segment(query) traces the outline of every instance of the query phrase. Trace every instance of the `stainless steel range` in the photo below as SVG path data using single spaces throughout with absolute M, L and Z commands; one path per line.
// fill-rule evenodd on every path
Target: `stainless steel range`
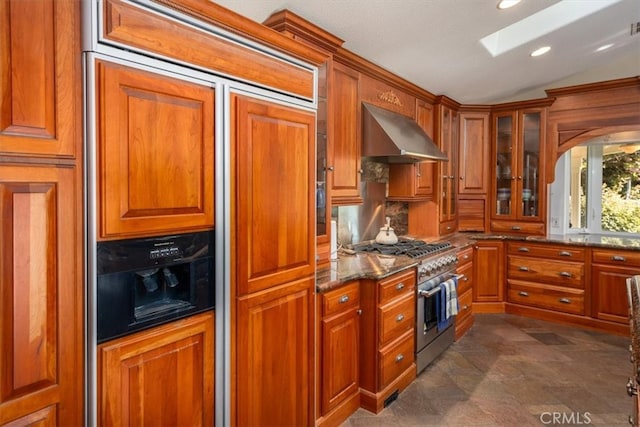
M 458 260 L 456 254 L 457 250 L 448 242 L 429 243 L 419 240 L 401 239 L 397 244 L 389 245 L 373 243 L 358 244 L 352 248 L 357 252 L 368 252 L 389 255 L 408 256 L 418 260 L 417 273 L 416 320 L 416 328 L 415 349 L 417 370 L 418 374 L 423 370 L 450 345 L 455 341 L 455 315 L 447 322 L 438 322 L 437 312 L 440 308 L 437 296 L 441 291 L 443 284 L 456 275 L 455 270 Z

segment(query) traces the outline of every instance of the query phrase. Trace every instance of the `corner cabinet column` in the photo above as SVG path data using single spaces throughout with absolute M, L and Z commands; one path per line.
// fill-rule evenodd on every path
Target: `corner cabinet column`
M 232 305 L 232 371 L 236 374 L 232 380 L 231 425 L 314 425 L 314 394 L 315 220 L 315 114 L 311 112 L 233 93 L 231 97 L 231 206 L 233 214 L 231 227 L 232 251 L 230 260 Z

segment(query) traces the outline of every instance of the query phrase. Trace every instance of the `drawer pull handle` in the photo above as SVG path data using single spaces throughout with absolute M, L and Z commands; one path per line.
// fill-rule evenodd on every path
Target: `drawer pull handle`
M 560 298 L 559 301 L 560 302 L 564 304 L 571 304 L 571 300 L 568 298 Z
M 568 272 L 564 271 L 560 272 L 559 271 L 559 276 L 563 277 L 568 278 L 572 277 L 572 274 Z
M 404 358 L 404 355 L 402 354 L 398 354 L 400 355 L 397 355 L 395 359 L 396 363 L 397 363 L 401 362 Z
M 401 282 L 397 284 L 395 288 L 397 289 L 395 290 L 400 290 L 404 289 L 405 286 L 403 282 Z
M 527 247 L 519 247 L 518 250 L 520 252 L 526 252 L 524 253 L 530 252 L 530 249 Z
M 520 231 L 521 230 L 521 226 L 513 226 L 512 225 L 511 230 L 517 231 Z
M 343 304 L 349 301 L 349 297 L 348 295 L 344 295 L 339 298 L 339 304 Z
M 520 266 L 519 268 L 519 272 L 520 271 L 528 272 L 529 270 L 529 268 L 525 266 Z
M 627 387 L 626 385 L 628 395 L 631 396 L 638 395 L 638 393 L 637 386 L 636 386 L 631 378 L 628 379 Z
M 616 261 L 622 262 L 626 261 L 626 258 L 623 256 L 616 255 L 611 257 L 611 260 Z
M 396 318 L 396 322 L 400 322 L 404 320 L 405 316 L 403 314 L 399 314 Z
M 559 256 L 570 257 L 573 255 L 569 252 L 567 251 L 560 251 L 558 254 Z
M 521 290 L 518 294 L 521 296 L 526 297 L 530 296 L 529 295 L 528 292 L 522 291 Z

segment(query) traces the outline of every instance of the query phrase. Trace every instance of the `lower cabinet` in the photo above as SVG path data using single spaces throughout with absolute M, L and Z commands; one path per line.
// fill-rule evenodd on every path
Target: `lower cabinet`
M 456 269 L 456 273 L 461 276 L 458 281 L 458 297 L 459 309 L 455 324 L 455 332 L 456 340 L 461 338 L 473 324 L 473 295 L 474 275 L 473 252 L 473 247 L 470 246 L 460 251 L 457 255 L 459 262 Z
M 355 281 L 325 293 L 319 299 L 320 303 L 319 312 L 321 316 L 319 355 L 320 353 L 320 403 L 319 418 L 316 425 L 338 425 L 359 407 L 360 403 L 359 394 L 359 352 L 360 317 L 361 311 L 360 307 L 359 282 Z
M 628 299 L 626 285 L 626 279 L 632 276 L 640 274 L 640 252 L 636 252 L 616 250 L 592 249 L 592 265 L 591 272 L 593 289 L 592 316 L 597 319 L 621 324 L 628 326 L 629 318 Z
M 415 269 L 397 273 L 379 281 L 361 280 L 360 292 L 361 296 L 362 324 L 368 327 L 362 329 L 360 336 L 360 400 L 361 407 L 378 414 L 390 400 L 394 399 L 398 392 L 407 387 L 416 377 L 416 370 L 414 349 L 415 343 L 416 276 Z
M 174 425 L 209 426 L 214 424 L 214 317 L 211 311 L 137 333 L 99 345 L 97 351 L 98 375 L 98 424 L 104 426 L 147 425 Z
M 474 259 L 474 279 L 473 294 L 474 312 L 500 312 L 504 311 L 504 243 L 501 241 L 485 240 L 487 241 L 478 241 L 475 246 Z

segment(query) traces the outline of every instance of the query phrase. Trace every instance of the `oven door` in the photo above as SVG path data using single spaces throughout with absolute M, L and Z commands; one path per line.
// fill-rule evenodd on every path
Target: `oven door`
M 442 331 L 438 329 L 437 314 L 438 307 L 436 295 L 440 292 L 442 283 L 451 278 L 455 274 L 452 272 L 445 272 L 418 285 L 416 304 L 417 323 L 416 324 L 416 348 L 419 350 L 435 339 Z

